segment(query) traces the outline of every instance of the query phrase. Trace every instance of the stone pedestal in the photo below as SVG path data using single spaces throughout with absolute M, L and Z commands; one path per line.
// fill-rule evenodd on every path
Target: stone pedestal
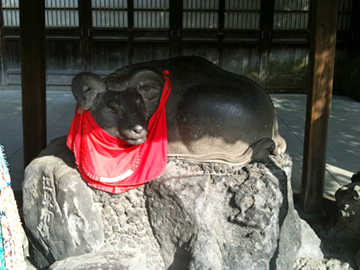
M 39 268 L 52 265 L 49 269 L 100 269 L 148 269 L 152 270 L 167 269 L 231 269 L 235 270 L 242 269 L 292 269 L 301 243 L 300 221 L 294 209 L 290 184 L 291 167 L 292 163 L 289 157 L 273 157 L 241 167 L 222 164 L 204 163 L 174 158 L 169 159 L 165 173 L 146 185 L 122 194 L 110 194 L 88 187 L 81 177 L 75 165 L 73 154 L 65 145 L 65 138 L 59 138 L 50 144 L 26 169 L 24 188 L 24 221 L 32 247 L 32 258 Z

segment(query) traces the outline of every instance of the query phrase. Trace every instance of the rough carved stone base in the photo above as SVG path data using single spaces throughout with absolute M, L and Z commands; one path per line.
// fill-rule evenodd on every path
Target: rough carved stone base
M 167 269 L 257 269 L 292 269 L 300 244 L 300 221 L 294 209 L 290 184 L 291 167 L 292 163 L 288 156 L 274 157 L 242 167 L 222 164 L 203 163 L 171 158 L 164 174 L 146 185 L 123 194 L 114 195 L 87 187 L 75 167 L 73 155 L 66 147 L 64 137 L 53 141 L 26 169 L 24 188 L 24 216 L 25 224 L 32 246 L 33 261 L 40 267 L 46 267 L 53 264 L 49 269 L 100 269 L 148 269 L 152 270 Z

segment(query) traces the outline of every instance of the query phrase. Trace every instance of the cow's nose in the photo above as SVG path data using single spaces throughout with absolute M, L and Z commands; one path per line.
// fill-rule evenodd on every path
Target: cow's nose
M 143 131 L 145 131 L 143 126 L 139 125 L 137 125 L 133 128 L 133 132 L 137 134 L 141 134 L 145 132 Z

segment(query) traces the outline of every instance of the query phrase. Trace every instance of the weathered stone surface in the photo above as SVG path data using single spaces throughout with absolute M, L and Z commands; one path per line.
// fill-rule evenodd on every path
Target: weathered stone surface
M 355 258 L 356 262 L 357 265 L 360 270 L 360 249 L 357 253 Z
M 277 252 L 271 261 L 270 269 L 292 269 L 294 262 L 293 258 L 296 258 L 299 249 L 301 244 L 301 228 L 300 219 L 294 208 L 293 194 L 290 181 L 291 177 L 292 167 L 288 165 L 288 160 L 280 158 L 274 159 L 275 163 L 271 163 L 272 166 L 268 167 L 275 177 L 279 178 L 279 187 L 284 198 L 284 202 L 280 209 L 279 223 L 280 231 L 280 235 Z
M 134 254 L 117 251 L 101 251 L 99 252 L 86 254 L 78 256 L 70 257 L 61 261 L 56 262 L 47 270 L 110 270 L 116 270 L 143 269 L 145 268 L 135 268 L 130 265 L 132 261 Z M 140 263 L 140 267 L 142 267 Z
M 294 210 L 290 182 L 291 160 L 287 157 L 272 157 L 257 163 L 248 164 L 244 167 L 218 164 L 196 162 L 171 158 L 163 175 L 146 185 L 122 194 L 114 195 L 87 187 L 75 167 L 73 155 L 66 147 L 64 138 L 60 138 L 52 143 L 41 155 L 28 166 L 24 186 L 24 209 L 25 225 L 29 233 L 35 260 L 40 267 L 48 266 L 57 260 L 49 269 L 128 269 L 133 270 L 148 269 L 152 270 L 171 269 L 250 269 L 292 269 L 300 243 L 300 220 Z
M 324 255 L 322 250 L 323 246 L 321 242 L 321 240 L 316 234 L 307 222 L 303 220 L 301 220 L 301 247 L 297 255 L 299 257 L 304 258 L 309 257 L 307 258 L 312 258 L 323 259 Z
M 360 250 L 359 240 L 360 238 L 360 182 L 353 182 L 343 187 L 337 191 L 335 195 L 340 217 L 335 227 L 336 231 L 341 234 L 345 241 L 348 242 L 351 246 Z
M 148 200 L 149 214 L 152 227 L 161 229 L 154 229 L 154 234 L 161 247 L 161 252 L 167 269 L 291 269 L 295 260 L 296 253 L 300 245 L 300 225 L 298 217 L 291 217 L 288 213 L 289 206 L 287 195 L 288 188 L 286 175 L 274 158 L 258 163 L 250 164 L 245 167 L 230 166 L 222 164 L 198 163 L 175 159 L 170 160 L 166 171 L 163 175 L 149 184 L 145 190 Z
M 299 258 L 295 264 L 293 269 L 296 270 L 357 270 L 353 268 L 346 262 L 343 262 L 339 260 L 331 258 L 332 259 L 325 259 L 306 257 L 304 258 Z
M 360 251 L 359 239 L 360 237 L 360 183 L 355 181 L 354 182 L 342 187 L 335 194 L 338 211 L 338 217 L 337 222 L 330 227 L 326 223 L 324 226 L 315 223 L 313 226 L 316 230 L 317 234 L 321 240 L 321 250 L 325 258 L 321 258 L 314 256 L 313 252 L 315 249 L 309 245 L 312 241 L 308 237 L 305 244 L 306 248 L 305 250 L 303 245 L 298 254 L 299 257 L 295 265 L 296 270 L 300 269 L 304 270 L 309 269 L 353 270 L 359 269 L 360 265 L 359 255 Z M 308 231 L 310 238 L 314 239 L 311 235 L 311 231 Z M 311 253 L 303 252 L 310 249 Z M 303 228 L 301 232 L 306 232 Z M 320 243 L 317 239 L 315 243 Z
M 360 171 L 356 172 L 358 173 L 353 174 L 352 178 L 351 176 L 351 181 L 354 182 L 360 182 Z
M 151 227 L 148 218 L 144 193 L 144 186 L 120 194 L 111 194 L 98 190 L 93 190 L 95 202 L 101 206 L 102 210 L 102 221 L 104 225 L 103 229 L 105 237 L 101 251 L 113 251 L 115 250 L 119 252 L 119 260 L 131 270 L 158 269 L 164 269 L 163 259 L 160 254 L 160 249 L 158 244 L 153 235 Z M 127 259 L 123 261 L 122 254 L 127 254 Z M 117 269 L 116 267 L 111 269 Z
M 129 270 L 158 269 L 163 269 L 162 259 L 158 251 L 158 245 L 152 234 L 145 207 L 145 200 L 142 187 L 123 194 L 114 195 L 87 187 L 75 166 L 73 154 L 65 145 L 66 138 L 62 137 L 54 141 L 27 167 L 24 185 L 24 219 L 32 247 L 32 256 L 37 266 L 42 267 L 48 266 L 56 261 L 88 253 L 108 251 L 118 251 L 119 255 L 126 254 L 127 261 L 126 265 L 133 265 Z
M 327 233 L 323 232 L 321 236 L 323 241 L 328 244 L 327 247 L 333 258 L 340 258 L 348 262 L 354 269 L 359 268 L 360 270 L 360 265 L 357 261 L 356 255 L 360 250 L 360 246 L 359 242 L 360 236 L 360 182 L 355 181 L 342 187 L 336 192 L 335 196 L 339 214 L 338 220 L 335 226 Z
M 95 251 L 99 249 L 102 244 L 104 239 L 103 228 L 101 217 L 101 208 L 93 201 L 93 193 L 84 182 L 78 180 L 80 176 L 75 167 L 74 163 L 65 147 L 58 147 L 57 144 L 51 144 L 39 157 L 32 161 L 30 166 L 26 169 L 23 190 L 23 213 L 29 239 L 31 243 L 35 244 L 36 250 L 31 250 L 37 254 L 40 252 L 43 256 L 33 256 L 36 260 L 37 264 L 42 267 L 54 262 L 65 258 Z M 58 156 L 51 156 L 54 152 Z

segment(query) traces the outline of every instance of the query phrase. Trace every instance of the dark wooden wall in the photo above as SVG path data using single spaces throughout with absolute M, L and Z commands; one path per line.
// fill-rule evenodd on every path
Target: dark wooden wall
M 306 69 L 308 64 L 309 38 L 309 0 L 153 0 L 45 0 L 46 8 L 46 40 L 47 84 L 56 86 L 69 85 L 73 76 L 80 71 L 91 71 L 104 76 L 120 67 L 133 63 L 151 60 L 164 59 L 181 55 L 197 55 L 205 58 L 225 69 L 252 78 L 270 91 L 281 91 L 305 93 Z M 20 84 L 20 53 L 18 0 L 0 0 L 2 9 L 1 15 L 0 72 L 1 88 Z M 351 18 L 357 17 L 353 14 L 353 0 L 340 0 L 334 86 L 335 93 L 345 93 L 348 86 L 348 77 L 350 66 L 349 48 L 354 37 L 354 32 L 351 26 Z

